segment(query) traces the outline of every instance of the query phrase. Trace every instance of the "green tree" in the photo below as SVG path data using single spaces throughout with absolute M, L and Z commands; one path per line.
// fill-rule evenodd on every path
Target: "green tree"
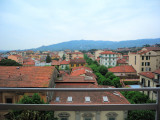
M 98 66 L 95 64 L 93 64 L 91 65 L 88 66 L 93 70 L 94 73 L 99 72 Z
M 2 59 L 0 62 L 0 66 L 22 66 L 22 65 L 13 60 L 9 59 Z
M 69 66 L 67 65 L 66 64 L 65 70 L 70 70 Z
M 103 85 L 113 86 L 111 85 L 113 85 L 110 79 L 108 78 L 107 78 L 103 81 Z
M 121 92 L 125 97 L 125 99 L 126 97 L 128 101 L 133 104 L 149 103 L 155 103 L 155 101 L 153 101 L 149 100 L 148 96 L 140 92 L 136 91 L 123 91 Z M 154 120 L 155 118 L 155 111 L 149 110 L 130 110 L 128 113 L 128 118 L 125 120 Z
M 23 110 L 19 111 L 13 111 L 9 112 L 6 119 L 11 120 L 56 120 L 58 119 L 54 118 L 54 112 L 52 111 L 38 111 L 26 110 Z M 45 104 L 45 102 L 40 98 L 39 94 L 35 93 L 32 97 L 32 98 L 29 97 L 25 95 L 24 96 L 19 102 L 18 104 Z
M 106 78 L 108 78 L 112 75 L 114 74 L 111 72 L 107 72 L 105 75 Z
M 116 88 L 121 87 L 122 87 L 120 83 L 120 78 L 118 77 L 114 77 L 112 81 L 112 83 Z
M 100 73 L 103 75 L 105 75 L 108 71 L 107 67 L 103 66 L 105 65 L 100 65 L 98 68 Z
M 63 54 L 62 59 L 65 60 L 66 59 L 65 54 Z
M 47 54 L 46 61 L 46 63 L 50 63 L 52 61 L 50 56 L 48 55 L 50 54 Z
M 132 110 L 134 111 L 130 111 L 128 112 L 128 116 L 127 120 L 155 120 L 155 112 L 150 110 Z

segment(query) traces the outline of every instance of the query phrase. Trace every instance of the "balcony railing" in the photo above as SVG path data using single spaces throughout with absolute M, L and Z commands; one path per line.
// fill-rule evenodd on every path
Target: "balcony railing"
M 50 110 L 57 111 L 95 111 L 99 111 L 99 110 L 103 111 L 107 111 L 126 110 L 156 110 L 156 115 L 155 120 L 160 120 L 160 88 L 0 88 L 0 92 L 33 92 L 52 91 L 59 91 L 68 92 L 72 91 L 77 92 L 83 92 L 88 91 L 86 92 L 107 91 L 156 91 L 157 93 L 157 99 L 156 103 L 142 104 L 108 104 L 104 105 L 99 104 L 89 105 L 84 105 L 60 104 L 14 104 L 0 103 L 0 110 L 39 110 L 52 111 Z

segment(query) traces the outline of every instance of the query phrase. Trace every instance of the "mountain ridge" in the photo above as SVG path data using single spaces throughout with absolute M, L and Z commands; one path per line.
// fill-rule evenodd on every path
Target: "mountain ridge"
M 98 49 L 106 49 L 104 48 L 115 49 L 125 47 L 140 47 L 146 44 L 152 45 L 156 44 L 160 44 L 160 38 L 155 38 L 157 39 L 141 39 L 133 40 L 117 41 L 110 41 L 94 40 L 73 40 L 65 42 L 54 44 L 46 46 L 42 46 L 31 50 L 36 50 L 45 51 L 49 50 L 52 51 L 56 51 L 68 49 L 73 50 L 81 50 Z

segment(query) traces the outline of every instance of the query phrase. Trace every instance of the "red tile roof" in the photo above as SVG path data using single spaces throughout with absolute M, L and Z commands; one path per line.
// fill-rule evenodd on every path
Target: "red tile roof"
M 110 51 L 105 51 L 103 52 L 99 53 L 101 54 L 117 54 L 117 53 Z
M 50 103 L 53 104 L 130 104 L 126 98 L 119 92 L 116 92 L 117 95 L 114 94 L 114 92 L 108 92 L 104 91 L 98 92 L 90 92 L 84 91 L 86 92 L 55 92 L 52 100 Z M 90 85 L 86 84 L 62 84 L 60 85 L 56 85 L 56 88 L 102 88 L 105 86 L 92 85 L 91 83 Z M 107 96 L 109 101 L 108 102 L 104 102 L 103 100 L 103 96 Z M 72 102 L 67 102 L 68 95 L 69 96 L 73 97 L 72 98 Z M 86 96 L 90 97 L 90 102 L 85 102 L 85 98 Z M 59 100 L 61 101 L 57 102 L 55 100 L 57 96 L 61 99 Z
M 158 69 L 154 71 L 154 73 L 159 74 L 160 74 L 160 69 Z
M 10 66 L 8 66 L 4 67 L 0 66 L 0 87 L 48 87 L 55 67 L 51 66 L 40 67 L 36 66 L 28 67 Z
M 136 73 L 136 71 L 133 67 L 128 65 L 123 65 L 125 66 L 118 66 L 111 68 L 108 69 L 108 71 L 115 73 Z
M 83 59 L 71 59 L 70 62 L 70 64 L 85 64 L 87 62 Z
M 20 55 L 15 54 L 17 55 L 11 55 L 8 57 L 13 56 L 18 58 L 22 58 L 22 56 Z
M 35 65 L 35 64 L 34 60 L 33 60 L 29 58 L 30 59 L 24 59 L 23 64 L 24 65 Z
M 69 61 L 64 60 L 59 64 L 64 64 L 62 65 L 68 64 L 71 62 Z
M 78 76 L 86 73 L 85 69 L 81 69 L 79 70 L 73 71 L 71 74 L 71 76 Z
M 119 64 L 125 64 L 126 63 L 126 59 L 118 59 L 117 62 Z
M 54 60 L 53 59 L 51 65 L 60 65 L 60 61 Z
M 73 71 L 77 70 L 84 69 L 91 71 L 92 71 L 92 69 L 88 67 L 82 66 L 78 66 L 80 67 L 75 67 L 71 70 Z
M 146 77 L 147 77 L 151 79 L 154 79 L 155 74 L 151 72 L 142 72 L 138 74 Z
M 160 51 L 160 47 L 144 47 L 149 51 L 158 51 L 156 50 Z

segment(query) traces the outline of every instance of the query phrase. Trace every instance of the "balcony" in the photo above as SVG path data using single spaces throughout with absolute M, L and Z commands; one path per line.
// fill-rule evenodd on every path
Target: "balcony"
M 92 92 L 99 91 L 97 92 L 104 91 L 156 91 L 157 93 L 157 99 L 156 103 L 144 104 L 110 104 L 104 105 L 106 104 L 100 105 L 102 104 L 97 104 L 91 105 L 93 104 L 87 105 L 88 104 L 84 105 L 60 104 L 20 104 L 14 104 L 0 103 L 0 110 L 31 110 L 48 111 L 52 111 L 50 110 L 57 111 L 97 111 L 108 111 L 127 110 L 156 110 L 156 115 L 155 120 L 160 120 L 160 88 L 64 88 L 66 89 L 62 88 L 0 88 L 0 92 L 33 92 L 56 91 L 71 92 L 69 91 L 80 92 L 86 92 L 84 91 Z

